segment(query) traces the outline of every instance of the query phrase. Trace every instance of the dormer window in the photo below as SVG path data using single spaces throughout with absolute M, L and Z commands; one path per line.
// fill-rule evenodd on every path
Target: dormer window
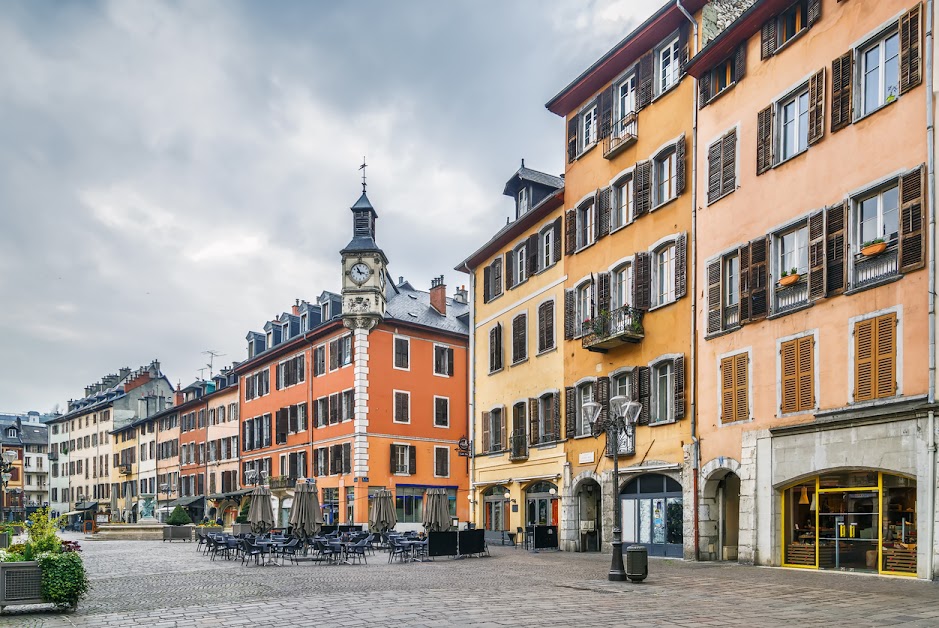
M 309 326 L 308 315 L 309 314 L 305 313 L 301 315 L 300 323 L 301 327 L 300 329 L 301 333 L 305 333 L 305 332 L 309 331 Z
M 16 438 L 16 429 L 14 428 L 10 428 L 7 434 L 8 438 Z
M 273 331 L 268 331 L 266 336 L 267 340 L 267 346 L 273 346 Z
M 519 190 L 518 195 L 518 215 L 520 216 L 528 211 L 529 207 L 528 189 L 524 187 Z

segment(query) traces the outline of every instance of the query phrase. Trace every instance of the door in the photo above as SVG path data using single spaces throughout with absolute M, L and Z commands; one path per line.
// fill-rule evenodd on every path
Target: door
M 622 527 L 623 544 L 641 544 L 646 546 L 650 555 L 681 557 L 683 540 L 683 502 L 680 484 L 668 477 L 656 474 L 649 474 L 635 479 L 625 486 L 621 495 Z
M 878 491 L 823 492 L 820 500 L 818 516 L 818 568 L 851 571 L 877 571 L 878 537 L 878 530 L 880 523 Z

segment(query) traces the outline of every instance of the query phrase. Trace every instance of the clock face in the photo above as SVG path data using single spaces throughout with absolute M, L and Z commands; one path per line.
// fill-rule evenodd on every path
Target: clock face
M 359 285 L 363 284 L 371 276 L 371 268 L 365 263 L 360 262 L 353 265 L 350 269 L 349 274 L 352 281 Z

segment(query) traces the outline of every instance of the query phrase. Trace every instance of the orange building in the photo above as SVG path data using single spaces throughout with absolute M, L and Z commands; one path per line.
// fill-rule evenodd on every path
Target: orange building
M 400 529 L 421 527 L 423 495 L 427 488 L 442 487 L 450 491 L 452 516 L 467 520 L 468 471 L 458 443 L 467 435 L 467 370 L 468 308 L 464 291 L 448 299 L 441 276 L 427 292 L 416 290 L 406 280 L 391 281 L 384 252 L 375 244 L 375 212 L 364 192 L 353 208 L 353 240 L 342 251 L 342 295 L 325 292 L 313 303 L 302 302 L 267 323 L 263 332 L 248 333 L 248 359 L 235 367 L 241 383 L 241 416 L 242 486 L 251 487 L 252 471 L 269 484 L 275 497 L 275 516 L 281 526 L 286 525 L 296 478 L 316 477 L 326 524 L 367 524 L 369 496 L 383 487 L 394 491 Z

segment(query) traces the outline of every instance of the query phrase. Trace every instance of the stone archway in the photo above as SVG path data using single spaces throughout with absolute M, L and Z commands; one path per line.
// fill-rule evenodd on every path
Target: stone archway
M 600 551 L 605 538 L 603 532 L 603 511 L 602 502 L 603 493 L 600 476 L 590 471 L 581 474 L 574 480 L 571 492 L 570 509 L 572 516 L 570 523 L 573 529 L 577 551 Z
M 594 486 L 593 490 L 596 494 L 596 498 L 598 539 L 608 542 L 609 534 L 608 526 L 612 526 L 612 516 L 608 514 L 612 507 L 612 502 L 608 496 L 609 491 L 603 489 L 610 480 L 593 471 L 585 471 L 565 482 L 565 489 L 561 502 L 561 534 L 562 548 L 566 551 L 583 551 L 581 532 L 581 493 L 585 493 L 588 485 Z M 609 500 L 608 504 L 602 500 Z
M 741 525 L 741 492 L 740 463 L 732 458 L 719 457 L 710 461 L 701 468 L 702 481 L 699 508 L 699 556 L 701 560 L 719 560 L 737 561 L 742 529 L 749 529 L 749 524 Z

